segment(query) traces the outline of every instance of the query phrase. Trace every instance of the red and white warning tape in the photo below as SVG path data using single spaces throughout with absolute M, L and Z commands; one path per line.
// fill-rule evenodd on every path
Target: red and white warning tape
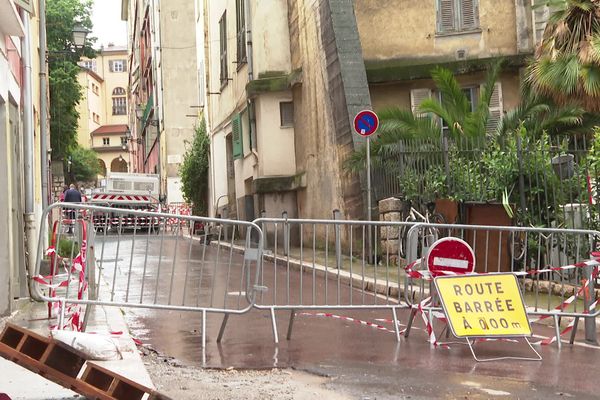
M 600 257 L 598 257 L 598 253 L 592 253 L 593 259 L 578 263 L 559 267 L 549 267 L 539 270 L 531 270 L 514 272 L 515 275 L 520 276 L 533 276 L 545 273 L 556 272 L 580 268 L 587 267 L 596 267 L 600 266 Z M 421 259 L 418 259 L 405 267 L 405 271 L 410 278 L 421 279 L 428 281 L 430 281 L 434 278 L 428 270 L 417 270 L 415 268 L 421 265 Z M 464 275 L 455 272 L 447 271 L 436 271 L 441 275 L 453 276 Z M 475 275 L 479 273 L 471 273 Z
M 395 333 L 395 330 L 391 330 L 384 326 L 379 324 L 350 317 L 337 315 L 330 313 L 314 313 L 304 312 L 297 315 L 302 316 L 311 316 L 331 318 L 350 322 L 354 322 L 361 325 L 370 327 L 379 330 L 388 332 Z

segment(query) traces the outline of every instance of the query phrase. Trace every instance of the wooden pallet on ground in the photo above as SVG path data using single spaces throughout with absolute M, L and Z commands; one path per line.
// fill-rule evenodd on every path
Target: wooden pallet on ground
M 5 358 L 64 387 L 80 394 L 89 399 L 100 400 L 140 400 L 144 399 L 169 400 L 167 397 L 149 388 L 96 364 L 87 361 L 85 354 L 63 343 L 10 323 L 7 323 L 0 337 L 0 356 Z

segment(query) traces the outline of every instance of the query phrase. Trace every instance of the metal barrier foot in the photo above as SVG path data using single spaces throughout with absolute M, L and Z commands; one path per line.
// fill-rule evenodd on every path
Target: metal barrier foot
M 275 316 L 275 312 L 274 308 L 270 308 L 271 319 L 272 323 L 272 327 L 274 339 L 274 341 L 277 345 L 279 342 L 278 334 L 277 330 L 277 326 Z
M 220 343 L 222 340 L 224 333 L 225 328 L 228 321 L 229 315 L 230 314 L 225 314 L 221 325 L 217 339 L 217 343 Z
M 202 333 L 202 344 L 203 354 L 206 347 L 206 311 L 204 308 L 202 311 L 202 325 L 201 329 Z
M 396 308 L 394 306 L 392 309 L 392 313 L 394 328 L 397 341 L 397 342 L 401 342 L 400 341 L 399 322 L 398 321 Z
M 555 328 L 555 333 L 557 340 L 557 345 L 558 349 L 562 349 L 562 345 L 560 333 L 560 320 L 558 314 L 554 314 L 553 317 Z
M 412 307 L 411 311 L 404 336 L 406 337 L 404 338 L 408 338 L 410 331 L 412 327 L 413 322 L 417 312 L 417 309 L 413 308 Z
M 574 326 L 573 324 L 573 329 L 572 329 L 569 343 L 572 345 L 574 344 L 575 338 L 577 331 L 579 321 L 579 317 L 575 317 Z
M 291 340 L 292 331 L 293 327 L 293 323 L 295 318 L 295 310 L 291 310 L 290 314 L 290 318 L 288 328 L 286 340 Z

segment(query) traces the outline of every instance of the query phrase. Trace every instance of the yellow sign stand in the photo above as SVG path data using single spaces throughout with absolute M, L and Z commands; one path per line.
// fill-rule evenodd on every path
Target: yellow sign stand
M 473 350 L 470 338 L 523 337 L 539 358 L 523 358 L 527 360 L 542 360 L 538 352 L 532 347 L 527 338 L 533 334 L 527 316 L 522 296 L 516 276 L 510 273 L 497 274 L 445 276 L 435 278 L 435 285 L 453 333 L 457 338 L 466 338 L 474 357 L 478 361 L 489 361 L 493 359 L 479 360 Z M 517 357 L 501 357 L 494 360 Z

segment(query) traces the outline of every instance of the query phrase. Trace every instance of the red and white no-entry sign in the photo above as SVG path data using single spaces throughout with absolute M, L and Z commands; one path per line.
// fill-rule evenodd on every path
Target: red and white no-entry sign
M 450 237 L 446 237 L 435 242 L 430 248 L 426 257 L 426 261 L 428 269 L 433 276 L 444 275 L 444 272 L 462 274 L 473 273 L 475 266 L 475 255 L 473 249 L 464 241 L 458 238 Z

